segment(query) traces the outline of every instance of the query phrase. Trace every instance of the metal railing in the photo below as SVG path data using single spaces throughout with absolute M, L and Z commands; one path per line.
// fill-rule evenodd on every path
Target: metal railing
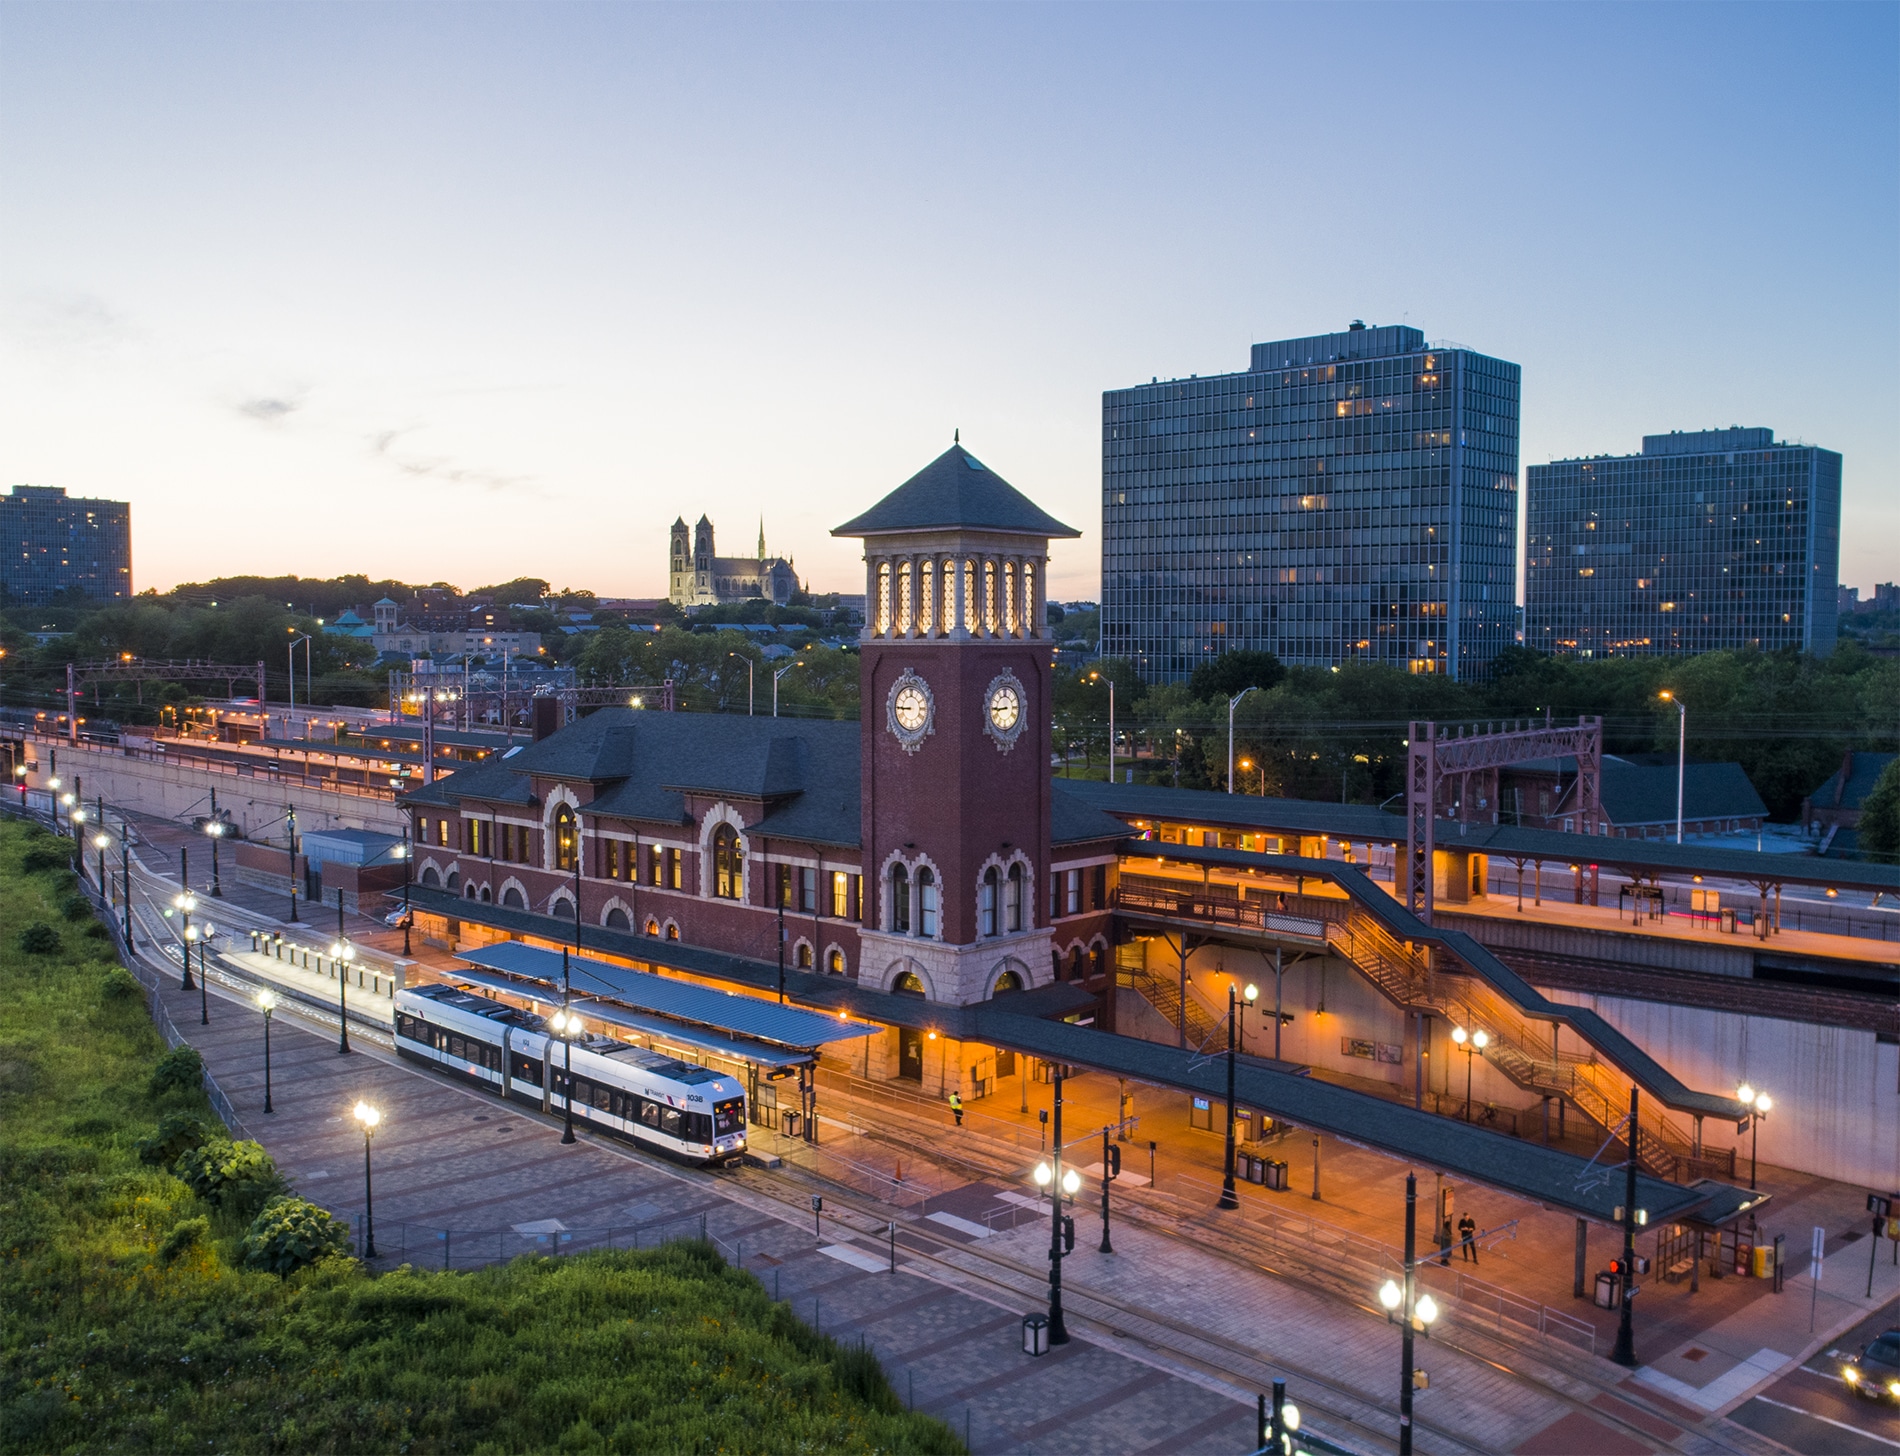
M 552 1219 L 486 1229 L 449 1229 L 405 1222 L 377 1223 L 377 1262 L 384 1264 L 423 1263 L 445 1270 L 479 1268 L 527 1255 L 565 1255 L 611 1249 L 636 1250 L 694 1238 L 709 1243 L 735 1266 L 744 1266 L 743 1239 L 728 1240 L 708 1231 L 704 1212 L 644 1223 L 568 1229 Z M 357 1213 L 352 1220 L 358 1257 L 364 1257 L 365 1229 L 363 1216 Z

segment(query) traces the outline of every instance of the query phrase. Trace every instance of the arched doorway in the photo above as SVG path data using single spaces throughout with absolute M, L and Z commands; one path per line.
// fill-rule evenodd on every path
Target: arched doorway
M 1018 992 L 1024 989 L 1022 979 L 1018 972 L 1012 969 L 1005 970 L 998 975 L 992 990 L 992 996 L 998 996 Z

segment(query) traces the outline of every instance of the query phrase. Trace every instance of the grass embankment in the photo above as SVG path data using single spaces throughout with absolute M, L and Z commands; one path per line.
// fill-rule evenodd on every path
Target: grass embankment
M 705 1245 L 521 1261 L 476 1273 L 400 1270 L 374 1277 L 349 1258 L 331 1258 L 285 1277 L 244 1267 L 243 1234 L 254 1207 L 204 1202 L 173 1174 L 141 1160 L 139 1146 L 168 1114 L 212 1115 L 195 1086 L 151 1090 L 163 1048 L 135 982 L 84 920 L 61 913 L 72 883 L 65 869 L 26 869 L 52 841 L 15 823 L 0 823 L 0 1449 L 12 1452 L 109 1449 L 283 1451 L 957 1451 L 959 1445 L 943 1423 L 903 1412 L 872 1357 L 813 1333 Z

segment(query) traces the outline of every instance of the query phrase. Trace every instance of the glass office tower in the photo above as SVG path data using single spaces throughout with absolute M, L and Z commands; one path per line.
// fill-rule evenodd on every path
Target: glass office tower
M 72 587 L 98 598 L 129 598 L 132 594 L 130 504 L 102 499 L 69 498 L 63 488 L 19 485 L 0 495 L 0 587 L 11 602 L 38 605 Z
M 1428 346 L 1420 329 L 1354 325 L 1345 332 L 1255 345 L 1248 371 L 1104 392 L 1102 651 L 1132 658 L 1149 681 L 1178 680 L 1224 650 L 1265 649 L 1290 663 L 1327 666 L 1361 660 L 1458 677 L 1481 676 L 1489 660 L 1514 639 L 1520 366 L 1454 346 Z
M 1734 428 L 1644 436 L 1641 455 L 1566 460 L 1528 468 L 1527 484 L 1526 645 L 1543 651 L 1584 656 L 1679 654 L 1746 648 L 1771 651 L 1789 647 L 1824 655 L 1835 645 L 1842 461 L 1838 452 L 1775 441 L 1770 428 Z

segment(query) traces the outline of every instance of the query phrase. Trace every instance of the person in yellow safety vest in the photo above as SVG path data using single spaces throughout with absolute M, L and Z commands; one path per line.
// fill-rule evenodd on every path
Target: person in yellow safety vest
M 949 1093 L 948 1101 L 957 1126 L 961 1128 L 964 1112 L 963 1105 L 960 1095 L 957 1091 L 953 1090 Z

